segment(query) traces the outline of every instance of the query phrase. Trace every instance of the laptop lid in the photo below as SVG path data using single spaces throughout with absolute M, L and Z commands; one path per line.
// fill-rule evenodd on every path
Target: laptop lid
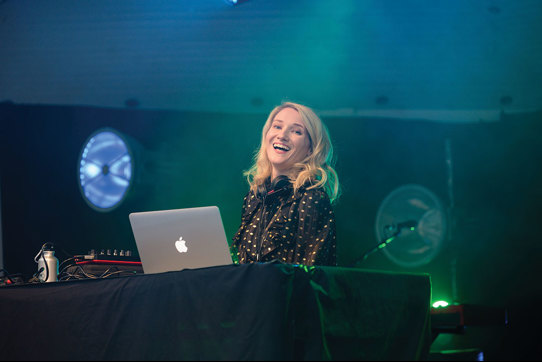
M 131 213 L 129 217 L 136 244 L 143 268 L 145 274 L 182 270 L 232 264 L 229 248 L 218 206 L 204 207 L 170 210 Z

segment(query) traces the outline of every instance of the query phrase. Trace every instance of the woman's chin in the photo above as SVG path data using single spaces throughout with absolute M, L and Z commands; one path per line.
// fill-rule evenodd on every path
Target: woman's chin
M 273 173 L 273 175 L 277 176 L 280 175 L 286 175 L 292 166 L 293 165 L 286 164 L 282 164 L 272 163 Z

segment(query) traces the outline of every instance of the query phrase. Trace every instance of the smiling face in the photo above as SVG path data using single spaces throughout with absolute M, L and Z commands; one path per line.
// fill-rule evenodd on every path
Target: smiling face
M 272 166 L 272 180 L 280 175 L 287 175 L 294 164 L 300 162 L 310 154 L 311 148 L 310 139 L 303 121 L 299 113 L 293 108 L 287 107 L 278 112 L 275 116 L 265 137 L 266 151 L 267 156 Z

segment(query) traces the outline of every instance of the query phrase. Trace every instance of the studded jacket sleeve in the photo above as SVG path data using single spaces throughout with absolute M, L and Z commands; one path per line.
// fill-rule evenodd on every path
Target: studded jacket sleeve
M 232 260 L 235 264 L 243 263 L 243 260 L 240 260 L 240 256 L 241 238 L 244 233 L 246 226 L 247 208 L 248 202 L 255 197 L 250 192 L 244 197 L 242 206 L 241 217 L 241 223 L 239 228 L 232 240 L 230 247 L 230 252 Z
M 304 192 L 299 202 L 299 207 L 298 211 L 299 219 L 297 227 L 297 238 L 296 249 L 293 263 L 307 265 L 321 265 L 336 266 L 336 230 L 334 213 L 329 199 L 326 193 L 321 190 L 309 190 Z

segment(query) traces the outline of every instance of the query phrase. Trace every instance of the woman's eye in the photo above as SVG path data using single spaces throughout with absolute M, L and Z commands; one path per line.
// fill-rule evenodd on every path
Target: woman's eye
M 295 134 L 302 135 L 302 132 L 298 130 L 297 130 L 293 132 L 297 133 Z

